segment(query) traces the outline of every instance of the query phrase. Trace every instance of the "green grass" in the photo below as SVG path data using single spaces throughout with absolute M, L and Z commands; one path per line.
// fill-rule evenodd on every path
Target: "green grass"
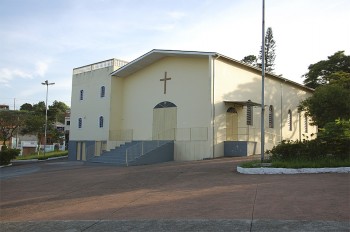
M 317 160 L 306 160 L 300 159 L 285 161 L 266 161 L 267 163 L 271 162 L 271 167 L 276 168 L 315 168 L 336 167 L 350 167 L 350 158 L 343 160 L 345 159 L 339 159 L 332 157 L 324 157 L 326 158 L 321 158 Z M 261 163 L 260 160 L 254 160 L 252 161 L 246 162 L 241 164 L 240 166 L 244 168 L 252 168 L 261 167 Z
M 57 157 L 66 156 L 68 155 L 68 151 L 55 151 L 51 152 L 47 152 L 44 158 L 44 154 L 42 153 L 39 154 L 35 153 L 29 155 L 23 156 L 18 156 L 17 155 L 16 160 L 26 160 L 35 159 L 44 160 L 44 159 Z

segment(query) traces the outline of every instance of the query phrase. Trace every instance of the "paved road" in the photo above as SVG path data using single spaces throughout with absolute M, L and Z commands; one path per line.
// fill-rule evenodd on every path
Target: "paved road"
M 17 165 L 0 169 L 0 231 L 349 231 L 350 193 L 349 186 L 350 174 L 344 174 L 259 175 L 244 175 L 236 172 L 236 165 L 244 158 L 226 158 L 212 160 L 188 162 L 172 162 L 156 165 L 132 167 L 127 168 L 96 164 L 85 164 L 81 162 L 70 162 L 63 160 Z

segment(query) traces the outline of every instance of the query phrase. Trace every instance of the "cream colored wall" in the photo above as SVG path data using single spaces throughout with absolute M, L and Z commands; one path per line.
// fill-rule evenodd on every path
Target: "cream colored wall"
M 122 115 L 121 121 L 122 129 L 133 129 L 134 140 L 152 139 L 153 108 L 160 102 L 167 101 L 174 103 L 177 107 L 177 128 L 210 127 L 211 116 L 210 95 L 210 78 L 208 64 L 208 58 L 187 58 L 167 57 L 129 76 L 125 77 L 123 82 Z M 163 93 L 163 82 L 159 80 L 163 78 L 166 71 L 167 77 L 172 79 L 167 82 L 167 94 Z M 176 153 L 175 160 L 184 160 L 192 154 L 184 154 L 180 152 Z M 199 155 L 200 159 L 210 157 L 210 151 L 205 151 Z M 180 145 L 175 145 L 178 147 L 175 151 L 181 151 Z
M 111 78 L 109 74 L 114 71 L 112 67 L 108 67 L 73 75 L 72 80 L 71 112 L 70 140 L 107 140 L 109 132 L 110 110 Z M 104 124 L 103 128 L 99 128 L 99 117 L 104 116 Z M 105 86 L 105 97 L 101 98 L 100 95 L 101 86 Z M 78 128 L 78 118 L 82 118 L 82 128 Z M 80 100 L 80 90 L 84 90 L 84 96 L 83 100 Z
M 231 105 L 224 104 L 224 101 L 245 101 L 250 100 L 253 102 L 261 103 L 261 74 L 248 68 L 218 59 L 214 63 L 214 81 L 215 89 L 214 93 L 215 111 L 215 157 L 223 156 L 223 142 L 226 137 L 226 111 Z M 265 148 L 270 149 L 281 140 L 281 121 L 282 123 L 282 139 L 299 139 L 300 132 L 299 129 L 299 118 L 297 112 L 297 108 L 300 101 L 311 95 L 311 93 L 293 85 L 287 82 L 281 81 L 266 75 L 265 82 L 265 118 L 264 122 L 265 126 Z M 242 107 L 237 107 L 239 119 L 239 127 L 249 129 L 249 140 L 258 141 L 256 153 L 260 153 L 260 141 L 261 107 L 253 107 L 253 126 L 246 126 L 246 106 Z M 287 113 L 289 108 L 293 111 L 293 132 L 288 131 L 287 124 Z M 269 128 L 269 121 L 268 116 L 269 105 L 274 105 L 274 128 Z M 309 134 L 314 133 L 316 128 L 309 126 Z M 246 140 L 242 136 L 239 140 Z M 281 106 L 281 95 L 282 96 L 282 109 Z
M 110 120 L 110 130 L 121 130 L 122 126 L 121 124 L 122 120 L 123 92 L 123 85 L 124 79 L 121 78 L 111 77 L 111 91 Z

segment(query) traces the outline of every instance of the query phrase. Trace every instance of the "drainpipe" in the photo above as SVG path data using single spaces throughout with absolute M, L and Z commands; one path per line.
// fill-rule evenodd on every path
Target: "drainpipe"
M 282 134 L 283 128 L 283 83 L 280 83 L 281 89 L 280 108 L 281 106 L 280 122 L 280 139 L 282 142 L 283 138 Z
M 212 158 L 216 157 L 215 156 L 215 111 L 214 90 L 215 92 L 214 83 L 214 61 L 213 56 L 209 56 L 209 60 L 210 76 L 211 95 L 211 113 L 212 139 Z

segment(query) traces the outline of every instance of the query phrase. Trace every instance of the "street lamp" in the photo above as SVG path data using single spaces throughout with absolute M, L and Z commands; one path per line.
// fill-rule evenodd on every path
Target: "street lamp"
M 46 85 L 47 89 L 46 94 L 46 106 L 45 121 L 45 130 L 44 134 L 45 138 L 44 145 L 44 156 L 45 158 L 46 151 L 47 135 L 47 114 L 48 106 L 47 108 L 48 94 L 48 87 L 49 85 L 53 85 L 56 83 L 49 83 L 47 79 L 46 81 L 40 84 L 45 85 Z

